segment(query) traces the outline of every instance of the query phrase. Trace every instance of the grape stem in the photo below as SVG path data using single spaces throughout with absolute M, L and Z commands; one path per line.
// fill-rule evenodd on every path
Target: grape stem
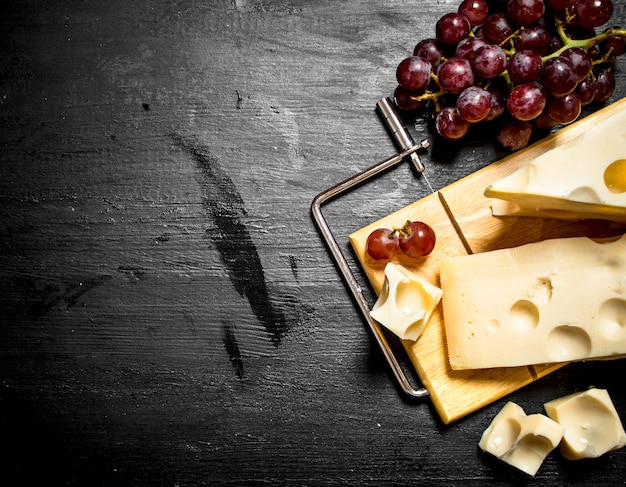
M 421 95 L 415 96 L 411 96 L 412 100 L 420 102 L 430 100 L 435 104 L 436 109 L 437 113 L 440 109 L 439 104 L 439 98 L 447 94 L 446 90 L 442 89 L 437 75 L 431 72 L 430 78 L 439 86 L 439 91 L 427 91 Z
M 556 51 L 541 58 L 544 62 L 549 59 L 557 57 L 566 50 L 574 47 L 578 47 L 583 49 L 588 50 L 608 39 L 615 37 L 626 37 L 626 29 L 621 27 L 611 27 L 602 33 L 590 38 L 577 40 L 571 38 L 566 34 L 564 26 L 567 23 L 556 17 L 555 21 L 559 37 L 563 43 L 563 46 Z

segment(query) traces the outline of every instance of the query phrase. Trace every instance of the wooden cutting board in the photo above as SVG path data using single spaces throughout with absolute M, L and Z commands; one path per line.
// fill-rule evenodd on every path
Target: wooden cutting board
M 380 227 L 394 228 L 402 226 L 407 220 L 421 220 L 431 225 L 437 236 L 436 247 L 430 255 L 421 260 L 412 260 L 402 256 L 394 257 L 394 261 L 412 270 L 433 284 L 439 286 L 439 262 L 449 256 L 483 252 L 508 247 L 513 247 L 550 238 L 577 236 L 601 237 L 619 235 L 626 232 L 626 226 L 597 221 L 571 222 L 529 217 L 493 217 L 491 211 L 490 200 L 483 196 L 484 189 L 490 184 L 503 178 L 546 151 L 577 136 L 602 120 L 626 108 L 626 97 L 524 149 L 494 163 L 440 190 L 459 227 L 455 229 L 438 194 L 432 194 L 365 227 L 350 235 L 350 242 L 374 290 L 378 295 L 383 285 L 385 264 L 371 259 L 365 252 L 366 239 L 371 231 Z M 566 364 L 553 364 L 540 366 L 454 371 L 449 367 L 441 303 L 418 341 L 402 341 L 407 353 L 424 387 L 428 389 L 434 406 L 444 423 L 448 424 L 556 370 Z M 466 246 L 459 237 L 458 230 L 465 236 Z M 484 300 L 489 300 L 488 290 Z

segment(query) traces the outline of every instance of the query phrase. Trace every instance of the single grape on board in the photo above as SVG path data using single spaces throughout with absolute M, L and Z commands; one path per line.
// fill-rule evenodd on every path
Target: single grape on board
M 366 242 L 366 251 L 374 260 L 388 260 L 392 258 L 399 249 L 399 241 L 398 232 L 387 228 L 379 228 L 370 233 Z

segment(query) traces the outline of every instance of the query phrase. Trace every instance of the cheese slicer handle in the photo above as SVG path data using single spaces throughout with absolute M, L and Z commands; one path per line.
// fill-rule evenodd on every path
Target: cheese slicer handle
M 402 151 L 412 148 L 417 144 L 414 141 L 389 98 L 386 97 L 381 99 L 377 102 L 376 106 L 385 124 L 396 144 L 398 148 Z M 424 166 L 416 152 L 411 152 L 408 157 L 416 170 L 421 173 L 425 170 Z M 418 145 L 422 148 L 426 148 L 430 145 L 428 141 L 423 141 Z

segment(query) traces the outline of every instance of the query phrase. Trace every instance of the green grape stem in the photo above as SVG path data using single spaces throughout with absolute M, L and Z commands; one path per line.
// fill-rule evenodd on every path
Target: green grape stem
M 590 38 L 577 40 L 571 38 L 565 33 L 563 21 L 557 19 L 556 24 L 559 37 L 563 43 L 563 46 L 556 51 L 541 58 L 544 62 L 551 58 L 557 57 L 566 50 L 575 47 L 581 48 L 588 51 L 588 50 L 609 39 L 615 37 L 626 37 L 626 29 L 621 27 L 611 27 L 602 33 Z
M 436 107 L 436 111 L 439 111 L 439 98 L 447 94 L 448 92 L 441 88 L 437 91 L 431 91 L 427 90 L 423 94 L 411 97 L 412 100 L 420 102 L 429 101 L 427 100 L 433 101 Z M 439 80 L 437 75 L 431 72 L 430 78 L 440 87 Z

